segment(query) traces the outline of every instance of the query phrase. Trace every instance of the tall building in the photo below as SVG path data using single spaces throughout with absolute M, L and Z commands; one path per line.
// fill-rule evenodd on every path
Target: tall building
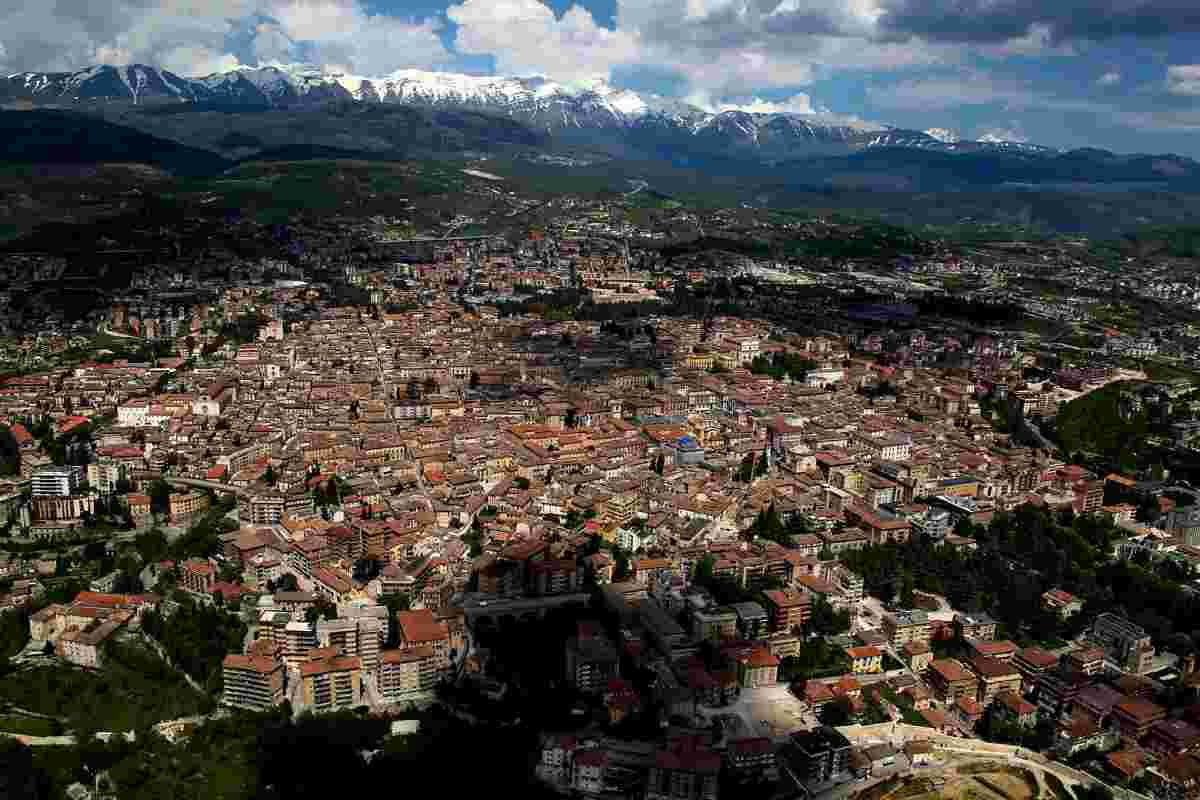
M 436 655 L 431 647 L 424 646 L 405 650 L 388 650 L 383 652 L 380 662 L 377 685 L 382 699 L 388 703 L 400 703 L 413 702 L 428 696 L 433 691 L 439 671 Z
M 381 627 L 378 619 L 364 617 L 359 619 L 347 618 L 340 618 L 332 620 L 319 620 L 316 624 L 317 645 L 322 648 L 333 647 L 343 656 L 358 656 L 361 660 L 363 670 L 369 673 L 373 672 L 378 668 L 381 643 L 380 631 Z
M 354 708 L 362 703 L 362 684 L 361 663 L 360 658 L 334 655 L 302 663 L 300 669 L 303 702 L 304 706 L 318 712 Z
M 283 702 L 285 696 L 284 663 L 265 656 L 258 656 L 230 654 L 224 658 L 222 675 L 223 679 L 222 705 L 259 711 L 275 706 Z

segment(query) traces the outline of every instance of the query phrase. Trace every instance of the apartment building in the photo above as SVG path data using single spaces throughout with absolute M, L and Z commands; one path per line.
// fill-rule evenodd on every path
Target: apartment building
M 931 636 L 931 630 L 927 613 L 920 610 L 898 611 L 885 615 L 882 621 L 882 628 L 893 649 L 899 649 L 910 642 L 929 644 Z
M 295 667 L 308 659 L 308 654 L 317 647 L 318 643 L 315 626 L 311 623 L 304 621 L 293 621 L 287 623 L 283 631 L 283 655 L 285 663 L 290 667 Z
M 712 642 L 719 642 L 725 639 L 732 639 L 736 637 L 738 617 L 736 611 L 730 607 L 708 607 L 694 610 L 692 616 L 692 628 L 694 635 L 700 639 Z
M 384 701 L 390 703 L 405 703 L 428 697 L 433 690 L 439 673 L 438 659 L 432 647 L 420 646 L 405 650 L 388 650 L 383 653 L 380 662 L 378 681 L 379 693 Z
M 932 662 L 929 669 L 929 682 L 935 696 L 943 704 L 949 706 L 954 705 L 960 697 L 974 698 L 978 696 L 978 683 L 974 674 L 964 667 L 962 663 L 955 659 L 939 659 Z
M 669 741 L 665 748 L 655 754 L 653 765 L 649 769 L 646 787 L 646 800 L 716 800 L 718 795 L 718 781 L 722 758 L 718 753 L 704 746 L 700 737 L 682 736 Z
M 215 566 L 207 560 L 190 559 L 180 564 L 180 581 L 184 590 L 195 594 L 206 596 L 210 595 L 217 580 L 217 571 Z
M 808 786 L 819 785 L 847 772 L 849 766 L 850 744 L 849 740 L 835 728 L 823 726 L 814 730 L 796 732 L 791 735 L 786 751 L 792 766 L 798 777 Z
M 976 656 L 970 660 L 969 665 L 978 683 L 977 698 L 979 703 L 985 707 L 991 704 L 998 696 L 1007 692 L 1019 694 L 1022 680 L 1021 674 L 1010 664 L 989 656 Z
M 83 468 L 75 466 L 45 466 L 36 470 L 32 477 L 32 493 L 34 497 L 56 497 L 69 496 L 78 492 L 83 480 Z
M 798 626 L 803 626 L 809 618 L 811 604 L 809 594 L 793 589 L 782 590 L 770 590 L 763 592 L 765 607 L 771 622 L 771 630 L 777 632 L 787 632 Z
M 963 639 L 972 640 L 982 640 L 989 641 L 995 638 L 996 627 L 997 623 L 994 619 L 983 613 L 974 613 L 970 614 L 956 614 L 954 618 L 954 626 L 956 631 Z
M 1013 666 L 1022 676 L 1022 689 L 1024 693 L 1031 693 L 1036 686 L 1039 676 L 1057 665 L 1059 659 L 1054 654 L 1036 647 L 1029 647 L 1016 652 L 1011 662 Z
M 758 603 L 747 601 L 733 604 L 732 606 L 737 616 L 738 631 L 742 637 L 749 639 L 757 639 L 767 636 L 770 620 L 766 610 Z
M 223 687 L 221 705 L 261 712 L 282 703 L 285 697 L 285 675 L 283 662 L 269 657 L 231 654 L 224 658 L 222 673 Z
M 1150 670 L 1155 653 L 1150 636 L 1142 627 L 1121 616 L 1111 612 L 1106 612 L 1097 616 L 1093 624 L 1092 633 L 1094 638 L 1106 649 L 1125 671 L 1139 675 L 1144 675 Z
M 738 676 L 738 682 L 741 687 L 750 689 L 774 686 L 778 680 L 778 668 L 782 660 L 774 655 L 765 647 L 757 647 L 749 652 L 738 656 L 737 660 Z
M 1118 728 L 1123 742 L 1129 745 L 1134 745 L 1143 739 L 1154 724 L 1166 718 L 1166 709 L 1152 702 L 1138 698 L 1126 700 L 1114 706 L 1112 712 L 1112 718 Z
M 594 624 L 581 622 L 578 626 L 577 635 L 568 640 L 566 647 L 566 680 L 580 692 L 595 694 L 602 691 L 610 679 L 616 676 L 619 670 L 619 657 L 615 647 Z
M 342 656 L 358 656 L 361 660 L 362 669 L 368 673 L 373 673 L 379 668 L 380 650 L 383 639 L 381 622 L 377 619 L 365 617 L 354 619 L 339 618 L 332 620 L 319 620 L 316 624 L 317 643 L 320 648 L 335 647 Z
M 317 712 L 350 709 L 362 704 L 362 675 L 360 658 L 332 655 L 299 664 L 302 683 L 303 705 Z
M 449 667 L 450 659 L 449 631 L 446 623 L 437 621 L 432 610 L 425 609 L 401 612 L 396 616 L 399 628 L 400 649 L 404 650 L 427 646 L 432 649 L 439 670 Z

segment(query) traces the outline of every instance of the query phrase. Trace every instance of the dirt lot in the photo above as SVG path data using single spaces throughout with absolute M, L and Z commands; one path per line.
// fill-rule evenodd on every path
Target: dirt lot
M 1036 780 L 1031 775 L 1027 778 L 1018 770 L 998 765 L 971 764 L 960 770 L 950 766 L 934 775 L 912 776 L 895 783 L 889 782 L 873 789 L 873 796 L 865 800 L 1037 800 L 1040 793 L 1037 788 Z

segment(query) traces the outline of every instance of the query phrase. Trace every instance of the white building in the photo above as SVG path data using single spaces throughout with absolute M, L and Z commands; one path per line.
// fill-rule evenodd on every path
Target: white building
M 46 466 L 37 470 L 32 477 L 32 492 L 35 497 L 42 496 L 68 496 L 77 492 L 83 480 L 83 468 L 76 466 Z

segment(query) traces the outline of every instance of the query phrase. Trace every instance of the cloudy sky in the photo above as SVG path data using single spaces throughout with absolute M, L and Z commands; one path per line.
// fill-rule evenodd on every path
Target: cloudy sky
M 759 110 L 828 111 L 911 128 L 946 128 L 972 138 L 988 135 L 1065 147 L 1094 146 L 1122 151 L 1200 153 L 1200 0 L 663 0 L 218 0 L 0 0 L 0 70 L 73 70 L 96 63 L 154 63 L 186 76 L 275 61 L 306 61 L 370 76 L 410 67 L 486 74 L 543 75 L 566 83 L 605 79 L 617 86 L 683 99 L 710 108 L 743 107 Z

